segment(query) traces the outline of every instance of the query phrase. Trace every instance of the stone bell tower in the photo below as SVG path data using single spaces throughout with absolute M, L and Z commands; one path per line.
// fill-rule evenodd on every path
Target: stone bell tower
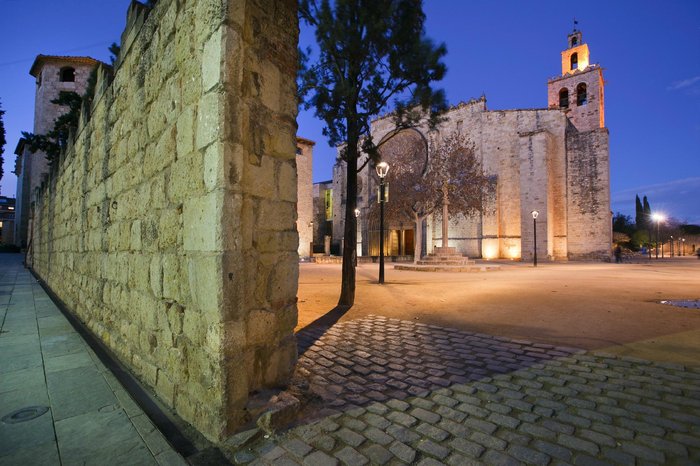
M 567 115 L 572 124 L 580 131 L 588 131 L 605 127 L 604 116 L 604 82 L 601 67 L 597 64 L 591 64 L 588 45 L 583 42 L 581 32 L 575 28 L 568 36 L 568 47 L 561 52 L 561 63 L 562 67 L 561 76 L 553 78 L 548 81 L 548 104 L 549 108 L 567 109 Z

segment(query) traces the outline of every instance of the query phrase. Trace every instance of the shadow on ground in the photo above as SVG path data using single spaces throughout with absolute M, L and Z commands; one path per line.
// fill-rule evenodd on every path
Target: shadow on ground
M 457 384 L 472 383 L 499 374 L 511 373 L 554 358 L 569 356 L 582 350 L 510 339 L 376 316 L 335 325 L 348 310 L 344 308 L 337 307 L 297 333 L 300 357 L 297 372 L 309 381 L 309 390 L 323 401 L 324 407 L 342 410 L 363 406 L 371 402 L 382 402 L 392 399 L 400 400 Z

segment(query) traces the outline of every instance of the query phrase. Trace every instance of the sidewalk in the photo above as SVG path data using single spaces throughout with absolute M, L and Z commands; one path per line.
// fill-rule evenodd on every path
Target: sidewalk
M 53 465 L 92 464 L 167 465 L 188 464 L 174 450 L 70 324 L 33 277 L 21 264 L 22 256 L 18 254 L 0 254 L 0 434 L 0 463 L 4 465 Z

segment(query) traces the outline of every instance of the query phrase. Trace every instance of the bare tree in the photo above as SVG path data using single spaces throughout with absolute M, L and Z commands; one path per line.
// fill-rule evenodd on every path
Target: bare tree
M 474 153 L 473 144 L 463 135 L 455 133 L 438 142 L 429 152 L 428 163 L 421 163 L 421 142 L 413 138 L 396 137 L 392 142 L 381 149 L 382 156 L 395 161 L 387 177 L 391 188 L 391 198 L 387 206 L 387 217 L 396 221 L 409 219 L 415 224 L 414 260 L 419 260 L 422 255 L 422 224 L 427 217 L 443 208 L 443 246 L 447 245 L 446 227 L 448 219 L 448 205 L 450 213 L 468 216 L 484 210 L 486 200 L 493 190 L 493 180 L 483 174 L 481 165 Z

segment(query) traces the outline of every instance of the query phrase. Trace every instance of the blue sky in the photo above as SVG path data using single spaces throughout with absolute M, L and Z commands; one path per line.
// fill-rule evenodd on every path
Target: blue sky
M 447 46 L 448 75 L 441 84 L 452 104 L 485 94 L 489 109 L 546 108 L 546 79 L 560 73 L 560 56 L 575 16 L 591 51 L 591 61 L 603 65 L 606 82 L 606 124 L 610 131 L 611 198 L 613 210 L 633 215 L 635 194 L 647 195 L 653 209 L 700 225 L 700 0 L 651 1 L 647 0 L 590 1 L 570 4 L 559 1 L 496 1 L 426 0 L 427 35 Z M 120 39 L 129 0 L 0 0 L 0 94 L 8 143 L 5 149 L 5 176 L 0 183 L 3 195 L 15 195 L 14 149 L 22 130 L 32 130 L 35 80 L 27 73 L 36 54 L 85 55 L 107 61 L 109 44 Z M 314 181 L 329 179 L 335 154 L 321 135 L 322 124 L 309 111 L 299 114 L 299 135 L 317 141 L 314 154 Z M 313 38 L 307 31 L 302 31 L 302 45 Z

